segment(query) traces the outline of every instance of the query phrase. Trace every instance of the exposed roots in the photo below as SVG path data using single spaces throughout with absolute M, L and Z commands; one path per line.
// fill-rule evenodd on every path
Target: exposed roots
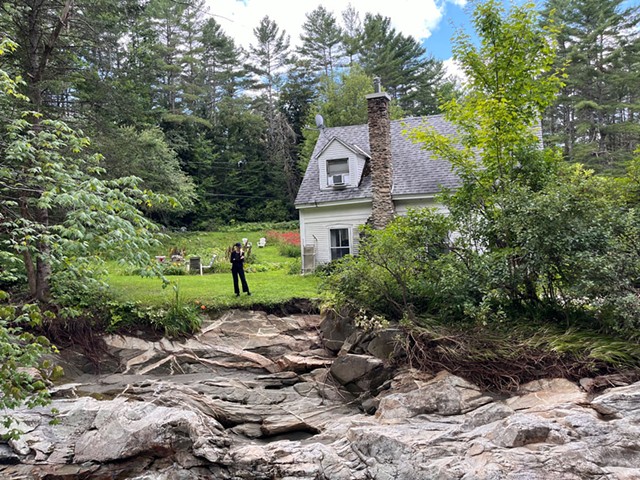
M 488 391 L 503 393 L 512 392 L 518 389 L 520 385 L 534 380 L 546 378 L 564 378 L 576 381 L 581 378 L 608 374 L 616 372 L 615 368 L 602 362 L 598 362 L 586 355 L 581 357 L 574 354 L 560 353 L 524 338 L 519 338 L 515 335 L 496 335 L 479 328 L 456 331 L 448 331 L 443 336 L 431 330 L 413 328 L 405 329 L 401 340 L 397 345 L 394 357 L 396 363 L 410 366 L 420 370 L 435 373 L 446 370 L 471 382 Z
M 104 332 L 104 326 L 100 325 L 96 325 L 96 321 L 86 317 L 79 317 L 67 320 L 58 318 L 45 322 L 42 327 L 44 335 L 55 345 L 59 348 L 76 348 L 89 360 L 94 367 L 96 372 L 100 372 L 100 365 L 109 354 L 107 345 L 103 338 Z

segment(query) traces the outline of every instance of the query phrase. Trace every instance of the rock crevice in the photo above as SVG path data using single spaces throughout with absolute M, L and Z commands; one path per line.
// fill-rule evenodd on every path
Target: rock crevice
M 208 323 L 197 337 L 179 342 L 149 342 L 129 336 L 105 337 L 114 361 L 111 370 L 96 374 L 76 356 L 68 355 L 70 376 L 55 388 L 51 407 L 10 412 L 23 434 L 19 439 L 0 442 L 0 478 L 67 479 L 205 480 L 274 479 L 292 480 L 483 479 L 640 479 L 640 383 L 611 388 L 594 397 L 570 381 L 554 379 L 532 382 L 507 399 L 490 395 L 463 379 L 442 371 L 434 375 L 409 369 L 393 370 L 386 361 L 393 346 L 388 338 L 369 336 L 366 345 L 356 339 L 365 337 L 348 325 L 340 326 L 317 315 L 272 316 L 263 312 L 232 311 Z M 59 411 L 57 425 L 50 425 L 52 407 Z

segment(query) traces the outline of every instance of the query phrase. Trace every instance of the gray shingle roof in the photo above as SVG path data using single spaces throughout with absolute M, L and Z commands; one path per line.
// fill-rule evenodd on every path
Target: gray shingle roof
M 439 192 L 442 187 L 455 187 L 459 185 L 459 180 L 452 170 L 450 163 L 432 156 L 431 152 L 421 149 L 419 144 L 414 144 L 402 134 L 402 131 L 419 127 L 425 124 L 435 128 L 439 133 L 449 136 L 455 134 L 456 128 L 441 115 L 426 117 L 415 117 L 391 121 L 391 144 L 393 171 L 393 195 L 427 195 Z M 340 190 L 320 190 L 318 155 L 331 140 L 336 138 L 347 144 L 355 146 L 370 155 L 368 132 L 368 124 L 350 126 L 325 128 L 318 139 L 294 204 L 299 205 L 371 198 L 371 176 L 364 177 L 357 188 L 347 188 Z

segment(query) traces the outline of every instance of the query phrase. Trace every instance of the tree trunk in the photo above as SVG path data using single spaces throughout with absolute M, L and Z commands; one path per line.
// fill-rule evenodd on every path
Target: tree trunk
M 30 251 L 26 248 L 22 253 L 23 259 L 28 281 L 30 297 L 34 298 L 37 296 L 37 292 L 36 271 L 34 261 Z M 21 197 L 18 202 L 20 207 L 22 218 L 28 218 L 29 214 L 27 206 L 27 200 L 25 197 Z
M 42 111 L 43 103 L 43 79 L 51 56 L 54 51 L 63 27 L 67 26 L 71 13 L 73 0 L 66 0 L 58 19 L 49 35 L 43 31 L 42 20 L 46 6 L 43 2 L 33 3 L 27 17 L 27 27 L 24 39 L 26 51 L 24 58 L 25 79 L 27 83 L 27 94 L 31 103 L 31 109 L 37 112 Z M 51 292 L 50 279 L 52 270 L 50 258 L 51 248 L 48 240 L 35 242 L 37 257 L 34 261 L 32 253 L 27 251 L 23 255 L 31 296 L 40 302 L 47 303 L 50 299 Z M 38 222 L 41 230 L 41 234 L 48 236 L 49 224 L 49 213 L 47 209 L 39 208 L 31 208 L 28 203 L 28 198 L 37 198 L 43 194 L 37 189 L 34 191 L 24 191 L 20 200 L 21 215 L 27 219 L 32 219 Z M 33 130 L 37 134 L 41 129 L 39 116 L 34 116 L 32 120 Z

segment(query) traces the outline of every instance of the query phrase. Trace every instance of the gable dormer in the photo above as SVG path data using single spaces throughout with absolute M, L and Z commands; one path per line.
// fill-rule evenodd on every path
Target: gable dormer
M 347 188 L 354 188 L 359 186 L 366 162 L 369 158 L 368 154 L 356 145 L 352 145 L 345 142 L 336 137 L 334 137 L 326 143 L 317 155 L 319 172 L 320 189 L 325 190 L 341 190 Z

